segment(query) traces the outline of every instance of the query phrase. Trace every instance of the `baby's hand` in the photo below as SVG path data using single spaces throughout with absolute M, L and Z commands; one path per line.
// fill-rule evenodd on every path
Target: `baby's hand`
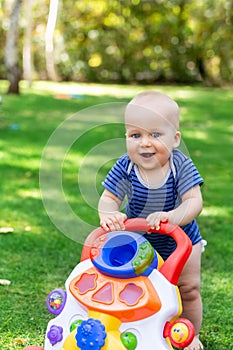
M 160 228 L 160 224 L 161 222 L 165 222 L 169 220 L 169 213 L 167 212 L 155 212 L 148 215 L 148 217 L 146 219 L 148 225 L 153 229 L 159 230 Z
M 123 213 L 119 212 L 115 212 L 113 213 L 109 213 L 101 214 L 100 223 L 100 225 L 104 230 L 109 231 L 109 230 L 114 231 L 124 230 L 125 228 L 124 222 L 127 218 L 127 216 Z

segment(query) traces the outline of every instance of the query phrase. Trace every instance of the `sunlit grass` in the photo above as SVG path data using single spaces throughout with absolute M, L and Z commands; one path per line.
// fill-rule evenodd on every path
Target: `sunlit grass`
M 232 326 L 231 318 L 233 294 L 232 288 L 233 252 L 232 233 L 233 198 L 232 149 L 232 107 L 233 93 L 232 89 L 213 89 L 198 87 L 178 86 L 123 86 L 113 85 L 35 82 L 30 88 L 26 82 L 21 82 L 21 96 L 9 96 L 4 94 L 8 83 L 0 81 L 0 91 L 2 102 L 0 109 L 0 166 L 1 176 L 0 227 L 14 228 L 14 233 L 0 234 L 0 277 L 13 281 L 10 286 L 0 286 L 0 350 L 22 349 L 22 345 L 13 340 L 17 338 L 23 339 L 25 345 L 43 343 L 45 329 L 50 316 L 45 307 L 46 296 L 53 288 L 64 287 L 65 279 L 79 260 L 82 247 L 61 234 L 49 218 L 43 205 L 39 179 L 39 172 L 42 154 L 52 133 L 66 120 L 82 110 L 82 117 L 77 124 L 69 124 L 70 132 L 83 132 L 83 137 L 73 144 L 65 156 L 62 165 L 62 175 L 63 189 L 67 200 L 73 211 L 93 225 L 98 226 L 96 207 L 98 196 L 102 189 L 101 182 L 113 160 L 106 156 L 107 152 L 104 147 L 97 149 L 100 154 L 92 152 L 94 145 L 107 142 L 110 137 L 124 139 L 124 128 L 119 123 L 117 128 L 106 124 L 110 116 L 98 114 L 98 118 L 103 118 L 104 126 L 87 131 L 91 127 L 93 114 L 84 112 L 88 108 L 105 103 L 126 102 L 139 91 L 153 88 L 164 92 L 176 99 L 181 108 L 181 128 L 183 141 L 205 181 L 202 189 L 204 201 L 204 209 L 198 220 L 203 237 L 208 241 L 202 264 L 202 290 L 204 310 L 204 317 L 201 337 L 207 350 L 229 350 L 232 346 L 231 334 Z M 78 187 L 78 171 L 88 152 L 90 152 L 86 164 L 86 175 L 81 179 L 89 204 L 85 203 Z M 63 153 L 63 143 L 54 145 L 51 151 L 51 158 L 48 164 L 52 169 Z M 76 98 L 65 100 L 55 98 L 57 94 L 76 94 Z M 114 153 L 114 145 L 107 144 L 109 154 Z M 92 186 L 95 190 L 97 198 L 91 198 Z M 112 105 L 108 112 L 112 113 Z M 90 232 L 80 232 L 85 235 Z
M 219 218 L 217 217 L 225 218 L 229 218 L 231 217 L 233 213 L 232 214 L 232 209 L 231 207 L 221 206 L 212 206 L 208 207 L 205 207 L 202 212 L 201 215 L 205 217 L 212 217 Z

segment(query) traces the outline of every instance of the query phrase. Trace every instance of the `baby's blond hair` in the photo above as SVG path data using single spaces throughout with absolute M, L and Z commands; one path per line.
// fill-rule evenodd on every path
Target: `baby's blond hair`
M 148 90 L 137 95 L 129 102 L 128 106 L 133 105 L 145 108 L 146 109 L 150 110 L 159 115 L 167 119 L 178 131 L 179 127 L 179 108 L 176 102 L 173 100 L 168 96 L 160 92 L 152 90 Z M 126 109 L 126 116 L 127 114 L 127 107 Z

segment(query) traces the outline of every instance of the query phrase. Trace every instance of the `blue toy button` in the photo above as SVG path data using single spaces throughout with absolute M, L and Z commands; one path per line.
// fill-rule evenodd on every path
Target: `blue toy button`
M 105 342 L 106 334 L 104 325 L 98 320 L 96 319 L 90 318 L 87 320 L 82 322 L 80 326 L 78 327 L 76 335 L 77 346 L 82 350 L 99 350 L 104 346 Z

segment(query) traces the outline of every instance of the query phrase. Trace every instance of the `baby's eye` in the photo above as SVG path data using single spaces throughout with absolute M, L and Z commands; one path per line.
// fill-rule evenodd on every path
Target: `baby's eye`
M 158 132 L 152 132 L 151 135 L 153 138 L 157 138 L 161 136 L 162 135 Z
M 135 139 L 140 138 L 141 135 L 139 133 L 135 133 L 129 136 L 133 138 Z

